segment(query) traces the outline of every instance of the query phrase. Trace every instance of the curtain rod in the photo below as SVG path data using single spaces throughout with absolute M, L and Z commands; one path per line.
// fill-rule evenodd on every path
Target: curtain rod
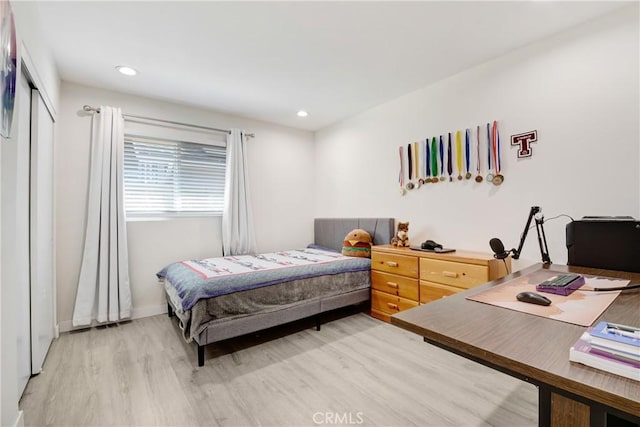
M 209 127 L 167 120 L 133 115 L 123 114 L 124 118 L 138 119 L 147 120 L 166 123 L 181 126 L 185 126 L 211 131 L 225 133 L 229 134 L 232 132 L 229 130 Z M 84 105 L 82 109 L 86 112 L 94 113 L 100 113 L 100 108 L 93 107 L 89 105 Z M 253 138 L 255 135 L 252 133 L 244 133 L 245 136 Z

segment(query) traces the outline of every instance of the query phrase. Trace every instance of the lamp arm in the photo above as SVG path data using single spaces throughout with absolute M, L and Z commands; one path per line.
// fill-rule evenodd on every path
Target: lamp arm
M 522 250 L 532 221 L 537 213 L 541 211 L 539 206 L 532 206 L 527 221 L 520 239 L 519 245 L 517 249 L 511 249 L 513 259 L 519 259 Z M 540 239 L 540 231 L 538 230 L 539 241 Z M 536 219 L 536 227 L 538 226 Z M 541 249 L 542 247 L 542 243 L 540 243 Z M 546 245 L 546 238 L 545 240 L 545 247 Z M 543 235 L 544 237 L 544 230 Z
M 538 236 L 538 241 L 540 249 L 542 260 L 544 264 L 552 264 L 550 259 L 547 245 L 546 236 L 544 230 L 544 219 L 543 217 L 539 219 L 537 217 L 535 220 L 536 225 L 536 229 Z

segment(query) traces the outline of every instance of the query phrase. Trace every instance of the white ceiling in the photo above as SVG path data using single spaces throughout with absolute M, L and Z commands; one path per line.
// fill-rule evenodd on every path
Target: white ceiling
M 550 1 L 496 2 L 191 2 L 168 1 L 122 2 L 75 1 L 67 2 L 42 1 L 37 3 L 41 27 L 52 50 L 63 80 L 191 105 L 308 130 L 316 130 L 364 110 L 432 83 L 521 46 L 630 3 L 612 2 L 554 2 Z M 140 74 L 133 78 L 120 75 L 113 67 L 123 64 L 136 68 Z M 301 108 L 311 114 L 303 120 L 294 114 Z

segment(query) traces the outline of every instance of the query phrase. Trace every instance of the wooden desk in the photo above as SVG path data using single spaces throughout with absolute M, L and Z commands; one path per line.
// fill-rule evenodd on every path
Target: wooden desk
M 464 298 L 512 278 L 530 273 L 544 267 L 538 264 L 504 278 L 458 294 L 412 309 L 391 316 L 391 323 L 402 328 L 423 336 L 425 341 L 454 353 L 536 385 L 539 389 L 539 426 L 575 426 L 586 425 L 599 426 L 606 425 L 607 412 L 640 424 L 640 382 L 615 375 L 569 361 L 569 349 L 587 328 L 468 300 Z M 623 324 L 640 325 L 640 289 L 623 292 L 608 308 L 599 319 Z M 631 284 L 640 283 L 640 274 L 587 268 L 552 265 L 553 270 L 605 276 L 631 280 Z

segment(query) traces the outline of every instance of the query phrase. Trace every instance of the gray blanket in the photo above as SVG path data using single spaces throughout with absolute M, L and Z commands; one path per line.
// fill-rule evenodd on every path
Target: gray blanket
M 165 288 L 176 309 L 176 314 L 179 318 L 184 337 L 189 342 L 212 323 L 225 322 L 242 317 L 282 310 L 304 301 L 310 301 L 370 287 L 370 272 L 367 270 L 314 277 L 290 281 L 270 286 L 200 300 L 189 310 L 183 310 L 172 285 L 165 282 Z

